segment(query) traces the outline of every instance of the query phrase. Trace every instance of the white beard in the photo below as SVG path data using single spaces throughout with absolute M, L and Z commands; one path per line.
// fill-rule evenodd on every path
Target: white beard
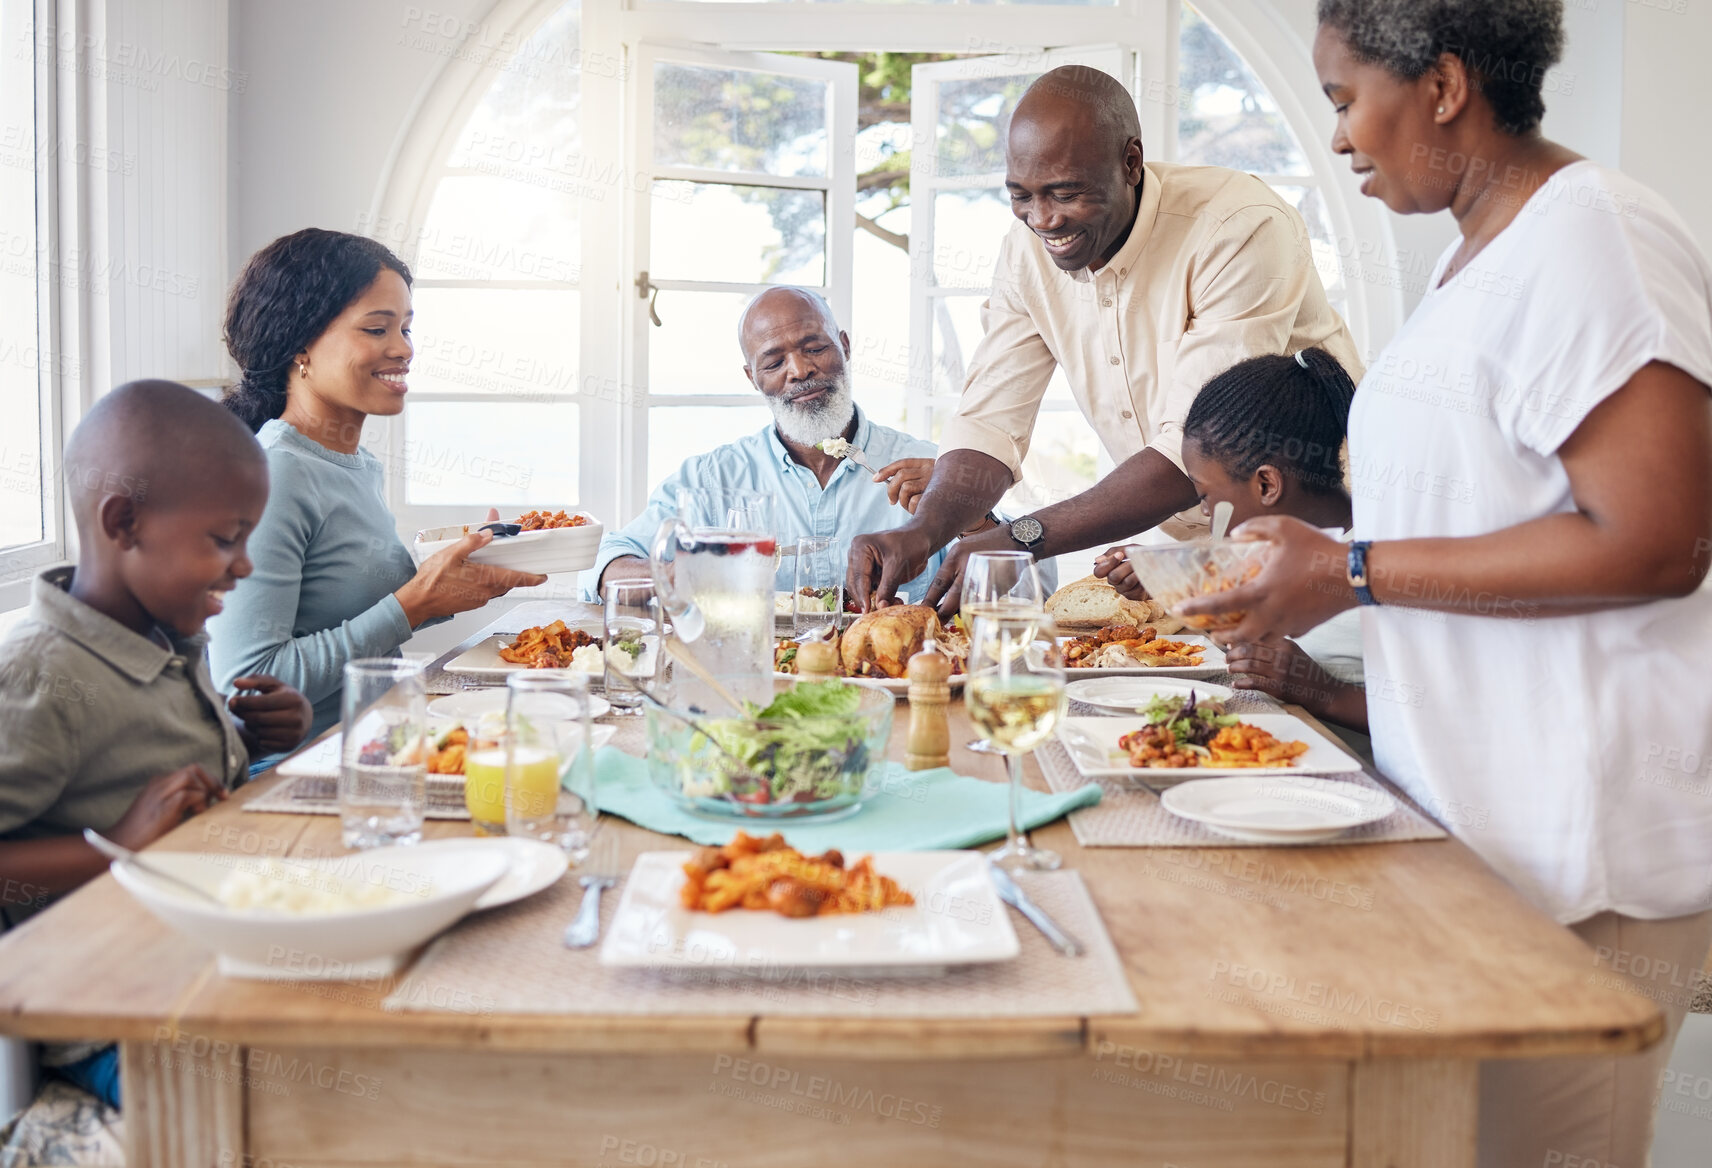
M 787 401 L 771 397 L 765 399 L 773 413 L 778 431 L 785 438 L 800 445 L 812 446 L 831 438 L 842 436 L 854 417 L 853 396 L 847 376 L 840 376 L 825 399 L 813 407 L 799 407 Z

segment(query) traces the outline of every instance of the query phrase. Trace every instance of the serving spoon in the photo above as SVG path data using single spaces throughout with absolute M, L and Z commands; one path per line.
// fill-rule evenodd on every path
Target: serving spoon
M 130 865 L 158 880 L 171 884 L 181 890 L 189 892 L 199 899 L 222 909 L 226 907 L 220 900 L 203 889 L 180 878 L 146 861 L 136 852 L 102 836 L 91 829 L 85 829 L 83 835 L 86 841 L 99 852 L 110 859 Z
M 1221 500 L 1215 504 L 1213 512 L 1211 530 L 1211 538 L 1216 541 L 1224 539 L 1234 513 L 1234 504 L 1226 500 Z

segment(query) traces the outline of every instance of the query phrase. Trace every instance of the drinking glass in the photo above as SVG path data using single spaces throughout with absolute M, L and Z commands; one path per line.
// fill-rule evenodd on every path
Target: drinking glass
M 643 701 L 635 683 L 639 682 L 657 693 L 664 675 L 665 655 L 660 640 L 665 623 L 662 607 L 652 582 L 645 580 L 628 580 L 609 584 L 606 590 L 604 627 L 605 639 L 605 696 L 614 709 L 626 713 L 638 712 Z
M 1044 614 L 1045 595 L 1033 556 L 1025 551 L 974 552 L 966 561 L 959 608 L 966 622 L 971 622 L 979 615 Z
M 588 675 L 564 670 L 536 670 L 509 676 L 505 743 L 504 815 L 508 835 L 544 841 L 566 850 L 575 864 L 586 858 L 597 820 L 594 752 L 586 747 L 593 733 Z
M 1005 758 L 1010 783 L 1008 842 L 989 857 L 1007 869 L 1055 870 L 1062 864 L 1058 854 L 1031 845 L 1018 829 L 1019 805 L 1022 786 L 1022 758 L 1050 738 L 1066 712 L 1065 675 L 1062 656 L 1049 620 L 1039 613 L 1013 613 L 1005 615 L 978 615 L 973 619 L 965 698 L 970 720 Z
M 338 798 L 344 846 L 362 848 L 420 842 L 426 804 L 426 699 L 423 662 L 384 658 L 351 660 L 345 664 L 342 703 L 343 744 Z
M 836 629 L 843 610 L 844 564 L 837 562 L 835 542 L 829 538 L 805 538 L 797 541 L 795 556 L 795 587 L 793 595 L 793 637 L 800 642 Z

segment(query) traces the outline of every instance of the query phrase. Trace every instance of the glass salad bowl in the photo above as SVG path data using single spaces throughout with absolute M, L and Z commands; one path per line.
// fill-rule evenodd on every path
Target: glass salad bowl
M 1177 608 L 1191 597 L 1226 591 L 1250 580 L 1259 573 L 1272 546 L 1269 542 L 1202 539 L 1166 545 L 1131 545 L 1126 548 L 1127 557 L 1139 581 L 1151 597 L 1190 627 L 1202 630 L 1233 628 L 1242 621 L 1244 613 L 1184 616 Z
M 871 789 L 884 762 L 896 704 L 895 696 L 881 687 L 847 679 L 816 682 L 773 681 L 774 701 L 764 709 L 751 706 L 746 717 L 709 715 L 674 709 L 644 697 L 650 778 L 658 787 L 692 813 L 723 819 L 753 821 L 826 819 L 855 813 Z

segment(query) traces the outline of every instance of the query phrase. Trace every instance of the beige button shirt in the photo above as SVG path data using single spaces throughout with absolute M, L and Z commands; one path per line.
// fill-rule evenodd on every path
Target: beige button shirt
M 1001 246 L 991 295 L 983 307 L 984 337 L 974 353 L 957 414 L 947 423 L 941 449 L 975 449 L 1005 463 L 1017 477 L 1054 367 L 1062 365 L 1076 401 L 1115 463 L 1152 446 L 1181 469 L 1182 426 L 1193 398 L 1208 380 L 1245 358 L 1323 346 L 1359 381 L 1362 371 L 1356 347 L 1341 317 L 1330 308 L 1312 259 L 1309 237 L 1300 215 L 1265 183 L 1246 173 L 1225 168 L 1146 163 L 1137 221 L 1119 253 L 1098 271 L 1063 272 L 1055 266 L 1037 236 L 1019 220 Z M 1184 538 L 1206 524 L 1193 510 L 1160 527 Z

